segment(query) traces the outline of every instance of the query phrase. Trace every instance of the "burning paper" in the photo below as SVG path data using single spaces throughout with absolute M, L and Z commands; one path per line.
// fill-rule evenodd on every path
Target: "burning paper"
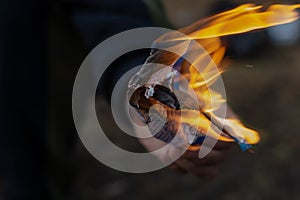
M 232 116 L 219 116 L 217 111 L 226 109 L 226 102 L 220 93 L 211 88 L 224 70 L 221 65 L 226 49 L 221 40 L 222 36 L 232 35 L 292 22 L 298 19 L 298 14 L 296 10 L 300 5 L 273 5 L 263 11 L 263 6 L 257 6 L 253 4 L 246 4 L 233 9 L 199 21 L 189 26 L 179 30 L 184 36 L 171 32 L 164 35 L 157 39 L 153 44 L 153 50 L 142 69 L 130 80 L 128 93 L 130 105 L 134 107 L 144 123 L 146 123 L 155 137 L 166 142 L 172 142 L 178 146 L 189 146 L 189 150 L 198 150 L 201 142 L 205 136 L 216 138 L 219 140 L 238 143 L 242 150 L 246 151 L 251 148 L 251 144 L 255 144 L 259 142 L 260 138 L 257 132 L 244 126 L 239 119 Z M 175 49 L 180 52 L 180 56 L 168 51 L 168 49 Z M 172 141 L 175 134 L 180 134 L 180 141 Z M 166 50 L 161 50 L 156 47 L 164 45 Z M 148 67 L 148 63 L 156 63 L 154 67 Z M 188 62 L 188 58 L 192 58 L 193 62 Z M 199 49 L 199 44 L 203 47 Z M 164 126 L 160 126 L 161 122 Z

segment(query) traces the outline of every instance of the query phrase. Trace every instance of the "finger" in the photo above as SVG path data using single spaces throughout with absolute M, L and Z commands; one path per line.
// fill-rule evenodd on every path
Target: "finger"
M 216 176 L 219 172 L 217 166 L 200 166 L 196 165 L 192 162 L 188 160 L 182 158 L 177 161 L 176 162 L 177 165 L 184 169 L 188 172 L 202 178 L 212 178 Z
M 195 167 L 195 165 L 191 161 L 186 159 L 182 157 L 180 158 L 176 161 L 175 160 L 176 165 L 177 165 L 183 169 L 189 172 L 193 171 Z
M 205 157 L 200 159 L 198 155 L 198 151 L 186 151 L 183 156 L 183 157 L 197 165 L 217 165 L 223 162 L 224 160 L 224 152 L 222 151 L 213 150 Z
M 172 163 L 172 164 L 168 166 L 168 168 L 176 172 L 184 174 L 188 172 L 187 171 L 175 163 Z
M 225 150 L 229 149 L 228 150 L 233 146 L 234 146 L 235 143 L 233 142 L 227 142 L 218 140 L 217 142 L 213 147 L 213 149 L 219 150 L 223 150 L 227 149 Z

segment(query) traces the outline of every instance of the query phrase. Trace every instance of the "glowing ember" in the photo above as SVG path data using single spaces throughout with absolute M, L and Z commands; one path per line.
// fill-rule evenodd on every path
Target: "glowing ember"
M 300 5 L 272 5 L 264 11 L 262 6 L 257 6 L 253 4 L 245 4 L 236 8 L 199 21 L 178 31 L 185 33 L 186 37 L 178 36 L 174 33 L 169 33 L 163 36 L 154 42 L 154 46 L 163 43 L 177 44 L 172 48 L 178 48 L 182 49 L 182 55 L 174 54 L 166 51 L 156 50 L 152 56 L 148 59 L 148 62 L 160 63 L 172 67 L 172 69 L 179 71 L 188 82 L 189 87 L 193 89 L 199 102 L 198 109 L 180 108 L 176 106 L 176 99 L 172 95 L 164 97 L 162 101 L 160 97 L 154 97 L 155 92 L 161 92 L 162 88 L 155 87 L 157 83 L 151 85 L 152 93 L 147 96 L 148 101 L 144 98 L 138 98 L 133 95 L 130 101 L 131 105 L 136 107 L 146 122 L 145 113 L 149 112 L 149 107 L 154 104 L 162 104 L 167 112 L 170 120 L 174 121 L 177 128 L 182 124 L 187 124 L 203 134 L 225 141 L 234 141 L 240 144 L 241 148 L 245 150 L 249 148 L 248 144 L 254 144 L 258 143 L 260 139 L 259 134 L 255 131 L 245 127 L 238 119 L 228 116 L 225 120 L 216 114 L 219 109 L 226 107 L 226 102 L 222 95 L 209 87 L 219 78 L 222 71 L 221 63 L 225 54 L 226 49 L 221 40 L 220 37 L 234 34 L 238 34 L 250 31 L 269 27 L 292 22 L 298 19 L 298 14 L 296 10 Z M 193 63 L 187 62 L 182 56 L 190 56 L 196 54 L 196 58 Z M 205 49 L 206 53 L 197 49 L 197 45 L 192 45 L 191 40 L 197 41 Z M 139 95 L 145 94 L 143 89 L 139 91 Z M 189 149 L 195 150 L 195 146 Z M 194 66 L 201 66 L 200 69 Z M 145 111 L 141 114 L 142 108 Z M 172 93 L 172 88 L 168 91 Z

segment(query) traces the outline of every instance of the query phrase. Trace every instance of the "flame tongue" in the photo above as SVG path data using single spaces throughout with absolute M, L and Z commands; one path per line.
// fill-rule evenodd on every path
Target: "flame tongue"
M 237 34 L 278 25 L 292 22 L 298 19 L 298 13 L 296 9 L 300 8 L 300 4 L 292 5 L 282 5 L 278 4 L 270 6 L 266 11 L 261 11 L 262 6 L 257 6 L 253 4 L 245 4 L 233 9 L 203 20 L 201 20 L 190 26 L 181 30 L 183 32 L 189 36 L 189 38 L 178 38 L 175 40 L 198 39 L 203 39 L 214 38 L 228 35 Z
M 225 48 L 221 42 L 220 37 L 223 36 L 242 33 L 250 31 L 287 23 L 292 22 L 298 19 L 298 13 L 295 9 L 300 8 L 300 4 L 294 5 L 273 5 L 264 11 L 262 11 L 263 6 L 257 6 L 253 4 L 245 4 L 236 8 L 216 15 L 199 21 L 192 25 L 181 30 L 184 33 L 189 37 L 183 38 L 173 38 L 174 41 L 197 40 L 209 54 L 214 63 L 209 63 L 203 70 L 195 69 L 195 63 L 201 63 L 205 56 L 200 55 L 196 61 L 189 66 L 190 83 L 190 87 L 194 89 L 200 102 L 203 104 L 201 112 L 213 122 L 218 127 L 223 127 L 222 132 L 226 134 L 231 139 L 239 143 L 242 149 L 244 143 L 254 144 L 258 143 L 260 139 L 259 135 L 256 131 L 246 128 L 238 119 L 225 119 L 224 126 L 219 126 L 222 121 L 214 112 L 220 107 L 225 106 L 226 102 L 218 92 L 214 92 L 212 89 L 208 90 L 208 88 L 220 75 L 223 70 L 219 68 L 219 71 L 216 71 L 213 65 L 220 66 L 225 53 Z M 223 137 L 219 137 L 220 140 L 228 140 Z M 211 99 L 218 103 L 211 104 Z M 213 135 L 215 134 L 207 133 L 209 135 Z
M 173 119 L 178 124 L 183 123 L 188 124 L 196 129 L 203 134 L 218 138 L 219 140 L 228 141 L 234 141 L 238 143 L 243 151 L 250 148 L 249 144 L 254 144 L 258 143 L 260 139 L 259 134 L 255 131 L 245 127 L 239 120 L 233 117 L 224 119 L 216 114 L 218 110 L 226 108 L 226 102 L 220 93 L 209 88 L 220 76 L 224 70 L 220 67 L 226 50 L 225 46 L 222 43 L 220 37 L 228 35 L 237 34 L 287 23 L 295 21 L 298 17 L 298 13 L 295 9 L 300 8 L 300 4 L 294 5 L 273 5 L 263 11 L 261 6 L 257 6 L 253 4 L 245 4 L 236 8 L 199 21 L 179 31 L 186 35 L 185 37 L 179 36 L 172 32 L 164 35 L 154 42 L 154 47 L 161 44 L 167 44 L 180 51 L 182 55 L 176 55 L 167 51 L 157 50 L 148 58 L 147 62 L 159 63 L 170 66 L 179 71 L 188 82 L 189 87 L 195 92 L 199 105 L 199 110 L 192 109 L 180 108 L 180 113 L 181 117 L 176 117 Z M 184 55 L 187 57 L 193 57 L 194 62 L 190 63 L 181 57 Z M 195 43 L 200 43 L 206 52 L 199 48 Z M 172 109 L 166 107 L 165 109 Z

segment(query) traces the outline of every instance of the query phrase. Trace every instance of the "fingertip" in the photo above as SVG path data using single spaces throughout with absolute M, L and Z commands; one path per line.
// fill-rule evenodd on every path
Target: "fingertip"
M 218 140 L 216 144 L 214 145 L 213 149 L 219 150 L 228 149 L 230 149 L 233 145 L 234 147 L 234 142 L 227 142 Z

